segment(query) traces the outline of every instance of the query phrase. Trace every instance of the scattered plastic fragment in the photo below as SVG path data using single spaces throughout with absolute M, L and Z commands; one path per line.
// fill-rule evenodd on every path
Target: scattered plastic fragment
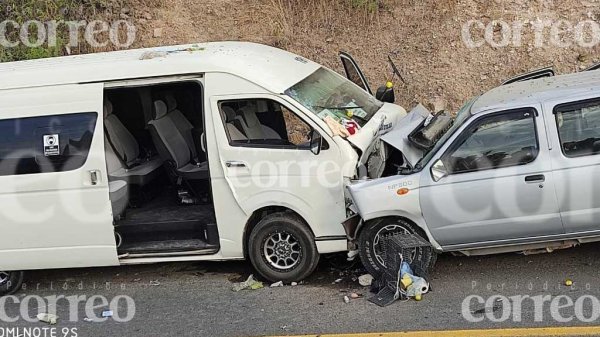
M 357 299 L 362 297 L 362 295 L 358 293 L 354 293 L 354 292 L 350 294 L 350 298 L 353 299 Z
M 409 297 L 416 297 L 418 294 L 420 298 L 421 296 L 429 291 L 429 283 L 423 278 L 414 275 L 410 266 L 407 262 L 403 261 L 401 265 L 400 271 L 401 277 L 401 283 L 406 291 L 406 295 Z
M 150 284 L 152 286 L 160 286 L 161 283 L 157 280 L 153 280 L 155 281 L 150 281 L 149 285 Z
M 344 301 L 345 303 L 349 303 L 350 302 L 350 298 L 348 296 L 344 296 Z
M 296 282 L 291 282 L 291 286 L 296 286 L 299 284 Z
M 232 290 L 236 292 L 247 289 L 255 290 L 260 289 L 264 287 L 263 283 L 255 280 L 253 276 L 254 275 L 250 275 L 245 282 L 234 283 Z
M 363 286 L 371 286 L 372 283 L 374 278 L 373 277 L 373 276 L 369 274 L 365 274 L 360 276 L 359 276 L 358 280 L 360 285 Z
M 102 313 L 102 317 L 106 318 L 108 317 L 112 317 L 113 315 L 113 311 L 107 310 L 108 311 L 103 311 Z
M 280 281 L 276 282 L 270 285 L 271 288 L 278 287 L 282 287 L 284 286 L 283 281 Z
M 49 323 L 47 324 L 53 325 L 57 324 L 58 318 L 56 315 L 47 313 L 40 313 L 37 315 L 37 319 L 42 322 Z
M 565 281 L 565 285 L 567 286 L 571 286 L 573 285 L 573 281 L 570 279 L 566 279 Z
M 264 286 L 262 282 L 255 281 L 254 283 L 250 285 L 250 289 L 253 290 L 255 290 L 263 288 Z

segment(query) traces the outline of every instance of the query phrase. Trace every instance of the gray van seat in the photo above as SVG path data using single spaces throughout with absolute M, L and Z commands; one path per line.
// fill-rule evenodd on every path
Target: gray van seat
M 124 213 L 129 201 L 129 189 L 126 181 L 120 180 L 115 180 L 109 182 L 109 195 L 112 207 L 113 217 L 117 218 Z
M 209 177 L 208 162 L 198 163 L 194 163 L 190 150 L 185 139 L 178 129 L 175 123 L 168 112 L 168 108 L 164 102 L 159 100 L 154 102 L 154 120 L 149 122 L 151 133 L 161 157 L 166 161 L 172 163 L 175 174 L 185 179 L 193 180 L 208 179 Z
M 122 166 L 112 148 L 108 145 L 108 141 L 105 134 L 105 144 L 107 144 L 106 152 L 107 168 L 109 180 L 109 195 L 113 211 L 113 215 L 116 219 L 121 215 L 128 205 L 129 199 L 129 186 L 125 180 L 114 180 L 113 176 L 114 172 L 120 170 Z
M 248 138 L 240 130 L 242 127 L 233 108 L 226 106 L 222 106 L 221 109 L 225 115 L 227 131 L 231 140 L 234 141 L 247 140 Z
M 169 116 L 172 120 L 177 128 L 184 138 L 191 152 L 193 159 L 196 160 L 198 159 L 198 152 L 194 141 L 193 134 L 194 127 L 189 120 L 185 117 L 181 111 L 177 109 L 177 102 L 172 94 L 168 94 L 165 98 L 165 102 L 167 106 L 167 112 Z
M 264 112 L 268 111 L 268 103 L 262 99 L 256 102 L 258 103 L 250 102 L 245 106 L 240 109 L 240 116 L 235 117 L 240 120 L 240 122 L 248 138 L 253 139 L 281 139 L 281 136 L 273 129 L 261 123 L 257 116 L 257 112 Z
M 163 163 L 162 159 L 158 155 L 148 159 L 139 159 L 140 152 L 139 146 L 136 140 L 116 116 L 112 114 L 113 107 L 110 101 L 106 100 L 104 104 L 104 121 L 106 133 L 105 144 L 107 155 L 107 163 L 109 160 L 116 161 L 119 165 L 118 170 L 115 163 L 110 163 L 115 167 L 110 173 L 111 178 L 118 180 L 124 180 L 131 184 L 143 186 L 155 179 L 160 173 L 160 169 Z M 111 148 L 113 155 L 108 155 L 108 148 Z

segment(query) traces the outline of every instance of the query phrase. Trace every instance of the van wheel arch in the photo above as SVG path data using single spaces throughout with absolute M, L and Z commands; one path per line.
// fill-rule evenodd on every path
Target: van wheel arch
M 302 220 L 307 229 L 314 235 L 314 231 L 305 219 L 299 214 L 295 211 L 287 207 L 283 206 L 267 206 L 259 209 L 255 210 L 249 218 L 245 226 L 243 234 L 243 248 L 244 258 L 247 259 L 249 258 L 248 251 L 248 240 L 252 231 L 261 220 L 267 216 L 271 214 L 278 213 L 288 213 L 292 214 Z
M 266 209 L 262 209 L 255 213 L 245 231 L 245 243 L 244 254 L 261 277 L 271 282 L 298 282 L 309 276 L 316 268 L 320 258 L 316 244 L 314 233 L 304 219 L 298 213 L 284 207 L 272 207 Z

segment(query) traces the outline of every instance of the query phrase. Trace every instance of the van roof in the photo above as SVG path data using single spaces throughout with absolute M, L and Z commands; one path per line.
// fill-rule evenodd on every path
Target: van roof
M 586 93 L 600 92 L 600 71 L 588 71 L 544 78 L 514 83 L 497 87 L 485 93 L 476 100 L 471 108 L 471 114 L 477 114 L 488 110 L 495 109 L 520 107 L 532 104 L 538 104 L 546 101 L 563 98 L 567 99 L 573 96 L 582 95 Z
M 272 92 L 281 93 L 318 69 L 320 65 L 304 58 L 280 49 L 259 44 L 246 42 L 211 42 L 204 43 L 79 55 L 4 63 L 0 63 L 0 90 L 68 84 L 96 82 L 104 82 L 127 79 L 198 73 L 221 72 L 232 74 L 246 79 Z

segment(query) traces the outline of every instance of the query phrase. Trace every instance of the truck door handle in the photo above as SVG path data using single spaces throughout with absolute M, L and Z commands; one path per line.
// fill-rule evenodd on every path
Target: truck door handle
M 545 182 L 545 176 L 542 174 L 537 174 L 539 175 L 534 175 L 526 176 L 525 178 L 525 182 L 528 183 L 536 183 Z
M 246 167 L 246 164 L 244 162 L 238 161 L 227 161 L 226 163 L 226 167 L 231 168 L 233 167 L 240 168 Z

